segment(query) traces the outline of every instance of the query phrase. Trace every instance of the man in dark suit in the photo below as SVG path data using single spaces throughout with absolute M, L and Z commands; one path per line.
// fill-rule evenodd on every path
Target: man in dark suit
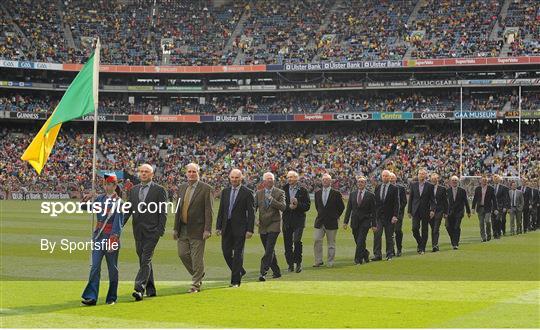
M 497 200 L 498 211 L 498 215 L 492 214 L 492 219 L 494 236 L 495 240 L 500 238 L 501 234 L 506 235 L 506 213 L 510 207 L 509 192 L 509 188 L 501 183 L 502 179 L 499 175 L 495 174 L 493 177 L 495 195 Z
M 253 193 L 250 189 L 242 185 L 243 175 L 240 169 L 233 169 L 229 175 L 231 186 L 222 190 L 216 225 L 216 234 L 222 236 L 222 251 L 226 262 L 231 272 L 231 277 L 230 286 L 236 288 L 240 286 L 242 277 L 246 274 L 243 263 L 245 240 L 251 238 L 254 232 L 255 208 Z
M 530 222 L 530 231 L 534 231 L 539 228 L 538 227 L 538 215 L 539 217 L 538 211 L 540 207 L 540 191 L 538 185 L 537 188 L 532 188 L 531 201 Z
M 428 238 L 428 227 L 430 220 L 435 216 L 435 207 L 436 207 L 433 188 L 432 184 L 426 181 L 427 175 L 427 171 L 421 167 L 418 172 L 418 181 L 412 182 L 409 188 L 410 193 L 408 207 L 408 213 L 412 220 L 412 227 L 413 235 L 417 242 L 417 252 L 420 254 L 424 254 Z
M 399 207 L 398 220 L 395 225 L 394 228 L 395 237 L 397 252 L 396 256 L 399 257 L 402 255 L 402 247 L 403 233 L 402 229 L 404 214 L 407 202 L 407 196 L 406 187 L 400 184 L 397 184 L 397 177 L 395 173 L 391 173 L 390 182 L 398 188 L 398 199 Z
M 384 231 L 386 243 L 386 260 L 391 260 L 394 252 L 394 238 L 393 240 L 394 226 L 398 220 L 399 207 L 398 198 L 398 188 L 390 183 L 391 172 L 385 169 L 382 173 L 382 183 L 376 188 L 375 192 L 376 212 L 377 228 L 374 232 L 374 257 L 370 260 L 375 261 L 382 260 L 382 236 Z
M 367 181 L 366 177 L 360 175 L 357 180 L 358 189 L 350 193 L 345 213 L 343 229 L 346 231 L 350 220 L 350 225 L 356 245 L 354 260 L 355 264 L 369 263 L 369 252 L 366 248 L 366 240 L 369 229 L 372 228 L 374 232 L 377 228 L 377 224 L 375 215 L 376 211 L 375 198 L 374 194 L 366 189 Z
M 213 188 L 209 185 L 201 181 L 199 176 L 200 168 L 196 163 L 191 163 L 186 166 L 186 177 L 188 182 L 183 184 L 179 188 L 179 198 L 177 208 L 180 212 L 176 212 L 175 223 L 173 235 L 173 239 L 177 240 L 177 244 L 178 254 L 183 264 L 188 272 L 192 277 L 192 283 L 188 293 L 196 293 L 200 291 L 203 278 L 205 274 L 204 267 L 204 253 L 206 240 L 211 236 L 211 232 L 213 216 Z
M 298 183 L 299 175 L 294 171 L 288 171 L 287 178 L 288 183 L 282 188 L 285 193 L 286 203 L 286 208 L 282 215 L 283 219 L 283 236 L 284 240 L 285 256 L 289 272 L 295 271 L 298 273 L 302 271 L 302 251 L 303 247 L 302 240 L 303 231 L 305 226 L 306 212 L 310 209 L 311 203 L 308 191 Z
M 281 271 L 279 267 L 275 253 L 275 245 L 281 229 L 281 223 L 282 219 L 281 212 L 286 208 L 284 191 L 275 187 L 275 177 L 272 172 L 268 172 L 263 175 L 263 188 L 257 191 L 256 196 L 256 203 L 259 213 L 258 225 L 260 237 L 265 251 L 261 261 L 259 281 L 266 281 L 267 272 L 271 268 L 273 273 L 272 278 L 281 278 Z
M 340 192 L 331 188 L 332 182 L 332 177 L 326 172 L 322 177 L 322 184 L 323 188 L 315 193 L 315 203 L 317 214 L 314 225 L 315 229 L 314 234 L 314 254 L 315 260 L 314 267 L 319 267 L 323 265 L 323 239 L 326 234 L 328 244 L 327 263 L 327 267 L 333 267 L 335 258 L 336 240 L 339 219 L 345 208 L 342 196 Z
M 432 252 L 436 252 L 439 251 L 439 247 L 438 243 L 439 239 L 440 227 L 442 219 L 447 217 L 448 211 L 448 201 L 447 196 L 446 187 L 439 185 L 439 175 L 436 173 L 432 173 L 430 176 L 430 181 L 433 186 L 434 195 L 435 203 L 435 214 L 433 218 L 431 218 L 429 222 L 431 227 L 432 241 Z
M 526 178 L 522 178 L 522 186 L 518 188 L 518 189 L 522 191 L 523 196 L 524 200 L 523 213 L 523 233 L 525 233 L 530 230 L 529 229 L 530 221 L 530 216 L 532 208 L 532 194 L 533 190 L 532 189 L 529 185 L 529 183 Z
M 154 280 L 152 265 L 152 259 L 155 248 L 160 238 L 164 234 L 167 217 L 167 208 L 162 206 L 167 202 L 167 193 L 164 187 L 157 184 L 152 181 L 154 171 L 152 166 L 148 164 L 143 164 L 138 169 L 139 178 L 141 182 L 132 188 L 129 194 L 128 199 L 130 206 L 124 220 L 124 225 L 128 221 L 130 216 L 134 216 L 132 222 L 134 239 L 140 267 L 135 279 L 134 291 L 132 294 L 136 301 L 142 300 L 145 293 L 148 297 L 156 296 L 156 290 Z M 149 212 L 154 210 L 154 206 L 157 206 L 157 212 Z
M 459 244 L 461 231 L 461 224 L 464 214 L 464 208 L 466 209 L 467 217 L 470 218 L 471 211 L 470 209 L 466 191 L 462 188 L 458 186 L 459 182 L 459 178 L 453 175 L 450 179 L 450 186 L 447 190 L 448 212 L 445 225 L 449 235 L 453 249 L 456 250 L 459 248 Z
M 483 242 L 489 241 L 491 238 L 491 214 L 493 211 L 496 215 L 498 212 L 497 201 L 495 195 L 494 190 L 492 186 L 488 185 L 488 179 L 486 175 L 483 175 L 480 181 L 480 186 L 476 187 L 474 197 L 472 202 L 472 206 L 473 212 L 477 211 L 478 215 L 480 228 L 480 233 L 482 241 Z

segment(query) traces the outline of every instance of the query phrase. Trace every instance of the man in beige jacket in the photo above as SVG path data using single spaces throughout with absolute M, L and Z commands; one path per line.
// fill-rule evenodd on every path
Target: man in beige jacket
M 200 291 L 202 280 L 205 274 L 204 269 L 204 256 L 205 240 L 211 236 L 211 230 L 213 214 L 213 210 L 212 206 L 213 202 L 212 194 L 213 188 L 209 185 L 200 181 L 199 174 L 200 167 L 197 164 L 191 163 L 186 166 L 186 177 L 188 182 L 183 184 L 179 188 L 179 196 L 174 228 L 173 237 L 177 242 L 178 254 L 182 262 L 192 277 L 192 285 L 188 293 L 195 293 Z
M 259 281 L 265 281 L 268 269 L 271 268 L 273 273 L 273 278 L 277 278 L 281 277 L 281 272 L 277 260 L 274 249 L 277 239 L 281 230 L 282 214 L 286 207 L 285 200 L 285 192 L 275 187 L 275 176 L 270 172 L 263 174 L 264 187 L 256 192 L 256 202 L 259 212 L 258 226 L 261 239 L 265 252 L 261 260 Z

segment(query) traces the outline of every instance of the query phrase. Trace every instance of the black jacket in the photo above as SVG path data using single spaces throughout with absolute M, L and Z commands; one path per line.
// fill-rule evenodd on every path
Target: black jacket
M 376 204 L 376 214 L 377 222 L 390 222 L 393 216 L 398 217 L 399 210 L 398 193 L 398 189 L 394 184 L 389 184 L 387 190 L 384 200 L 381 200 L 381 191 L 382 183 L 376 187 L 374 195 Z
M 445 186 L 439 185 L 438 185 L 436 193 L 435 190 L 435 185 L 434 188 L 435 208 L 435 212 L 438 213 L 442 212 L 444 214 L 448 214 L 448 205 L 447 190 Z
M 233 235 L 238 236 L 243 236 L 247 232 L 254 233 L 255 213 L 255 200 L 253 191 L 246 187 L 241 185 L 236 197 L 231 214 L 231 219 L 228 221 L 228 215 L 231 187 L 228 187 L 222 190 L 219 209 L 216 224 L 216 230 L 220 230 L 224 233 L 229 230 L 233 230 Z
M 310 209 L 311 203 L 309 195 L 307 189 L 299 185 L 295 196 L 298 202 L 297 208 L 293 210 L 289 208 L 291 197 L 289 193 L 289 184 L 285 184 L 282 189 L 285 193 L 286 210 L 282 213 L 283 224 L 284 228 L 290 228 L 305 227 L 306 212 Z
M 415 181 L 410 184 L 409 192 L 410 191 L 408 207 L 408 213 L 413 216 L 420 217 L 428 217 L 430 211 L 435 211 L 436 205 L 433 190 L 433 185 L 429 182 L 425 181 L 422 193 L 420 196 L 419 182 Z
M 467 215 L 471 213 L 468 200 L 466 190 L 460 187 L 457 187 L 456 197 L 455 201 L 453 195 L 453 191 L 451 187 L 447 188 L 448 212 L 448 216 L 453 216 L 462 218 L 464 215 L 464 208 L 466 209 Z
M 484 212 L 490 212 L 494 211 L 498 209 L 497 205 L 497 201 L 495 195 L 493 186 L 488 185 L 484 198 Z M 472 208 L 476 210 L 481 206 L 482 196 L 482 186 L 476 187 L 474 196 L 472 204 Z
M 407 203 L 407 194 L 406 187 L 402 185 L 397 184 L 396 186 L 398 189 L 398 193 L 399 209 L 401 215 L 404 211 L 406 207 Z
M 166 191 L 164 187 L 156 183 L 152 182 L 149 188 L 144 202 L 139 201 L 139 192 L 141 185 L 139 184 L 134 186 L 130 191 L 128 198 L 128 202 L 130 202 L 131 206 L 124 218 L 124 226 L 131 216 L 133 216 L 132 224 L 134 237 L 136 241 L 139 241 L 147 239 L 157 239 L 164 234 L 167 217 L 167 211 L 162 203 L 166 203 L 168 200 Z M 158 208 L 160 208 L 162 212 L 157 212 L 153 213 L 149 212 L 145 212 L 139 213 L 139 210 L 146 211 L 146 207 L 150 203 L 156 203 Z M 146 205 L 139 208 L 139 203 L 146 203 Z M 153 211 L 153 205 L 149 210 Z
M 315 204 L 317 212 L 317 216 L 315 220 L 315 228 L 320 228 L 324 225 L 326 229 L 331 230 L 338 229 L 338 221 L 345 208 L 342 196 L 340 192 L 331 188 L 330 190 L 326 206 L 323 203 L 322 194 L 322 190 L 317 191 L 315 194 Z
M 373 193 L 365 189 L 364 195 L 359 206 L 357 201 L 359 192 L 358 190 L 352 192 L 349 196 L 344 219 L 344 223 L 348 224 L 350 219 L 351 225 L 350 223 L 351 228 L 356 229 L 362 227 L 377 227 L 376 218 L 376 210 L 375 197 Z
M 495 196 L 497 201 L 497 205 L 500 211 L 504 208 L 508 210 L 510 208 L 510 204 L 509 189 L 507 186 L 500 184 L 498 190 L 496 190 L 496 186 L 494 186 Z

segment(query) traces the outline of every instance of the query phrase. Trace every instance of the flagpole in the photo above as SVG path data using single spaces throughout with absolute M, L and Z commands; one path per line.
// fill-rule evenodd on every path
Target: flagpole
M 91 198 L 95 198 L 97 196 L 95 183 L 96 179 L 97 148 L 97 134 L 98 112 L 98 100 L 99 78 L 100 49 L 100 40 L 101 39 L 97 38 L 96 46 L 94 51 L 93 90 L 94 101 L 93 140 L 92 167 Z M 92 212 L 91 235 L 92 239 L 95 223 L 95 213 Z M 90 253 L 90 268 L 92 265 L 92 253 Z

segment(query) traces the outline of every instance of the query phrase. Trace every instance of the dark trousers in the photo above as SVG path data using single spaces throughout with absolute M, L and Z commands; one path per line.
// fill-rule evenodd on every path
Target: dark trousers
M 525 234 L 528 230 L 529 232 L 530 218 L 530 210 L 529 205 L 525 205 L 523 209 L 523 231 Z
M 365 257 L 366 260 L 369 256 L 369 252 L 366 248 L 366 240 L 370 227 L 360 226 L 356 228 L 352 228 L 353 235 L 356 245 L 355 255 L 354 260 L 357 263 L 362 263 Z
M 374 234 L 374 242 L 373 253 L 375 257 L 382 257 L 382 236 L 384 232 L 386 244 L 386 256 L 392 256 L 394 252 L 394 241 L 393 237 L 394 229 L 394 224 L 391 223 L 390 219 L 384 219 L 377 221 L 377 230 Z
M 417 251 L 425 251 L 426 246 L 428 238 L 429 214 L 421 215 L 413 215 L 412 224 L 412 229 L 413 235 L 417 243 Z
M 117 299 L 118 277 L 118 261 L 119 249 L 109 253 L 109 252 L 102 250 L 96 250 L 98 249 L 92 251 L 92 264 L 88 283 L 82 295 L 82 299 L 91 299 L 97 301 L 100 283 L 101 265 L 103 257 L 105 257 L 108 269 L 109 279 L 109 287 L 106 299 L 106 302 L 115 302 Z M 102 236 L 104 239 L 108 239 L 108 234 L 106 237 Z
M 429 224 L 431 228 L 431 229 L 432 248 L 436 248 L 440 247 L 438 245 L 440 233 L 440 227 L 442 219 L 443 213 L 441 212 L 437 212 L 432 219 L 429 220 Z
M 538 228 L 538 209 L 534 207 L 533 207 L 530 212 L 530 230 L 534 231 L 535 230 Z
M 446 223 L 446 228 L 450 238 L 452 246 L 459 246 L 460 237 L 461 231 L 461 223 L 463 216 L 464 215 L 449 214 Z
M 302 238 L 304 227 L 296 227 L 284 226 L 283 231 L 285 254 L 286 261 L 289 266 L 302 263 Z
M 281 275 L 280 267 L 278 266 L 277 259 L 275 252 L 275 246 L 277 239 L 279 235 L 279 232 L 269 232 L 264 234 L 260 234 L 261 241 L 265 251 L 263 257 L 261 258 L 260 275 L 267 275 L 268 269 L 272 269 L 273 275 Z
M 494 212 L 491 213 L 491 219 L 492 225 L 493 237 L 496 238 L 500 236 L 501 231 L 501 227 L 500 214 L 501 210 L 498 210 L 498 214 L 496 216 Z
M 397 251 L 400 252 L 402 251 L 402 247 L 403 233 L 402 229 L 404 214 L 404 210 L 403 211 L 402 209 L 398 215 L 398 221 L 394 225 L 394 229 L 396 245 Z
M 228 266 L 231 271 L 231 284 L 241 284 L 241 279 L 245 271 L 243 267 L 243 262 L 245 241 L 246 239 L 245 234 L 240 236 L 234 235 L 233 230 L 227 230 L 223 233 L 222 240 L 222 249 L 225 260 Z
M 142 240 L 136 240 L 135 242 L 137 255 L 138 255 L 140 267 L 135 279 L 135 283 L 134 290 L 140 292 L 144 294 L 145 290 L 147 295 L 152 295 L 156 293 L 154 281 L 152 263 L 152 259 L 156 245 L 157 245 L 159 238 L 147 238 Z
M 499 217 L 500 234 L 498 234 L 506 235 L 506 220 L 507 212 L 509 211 L 502 212 L 502 210 L 499 210 Z

